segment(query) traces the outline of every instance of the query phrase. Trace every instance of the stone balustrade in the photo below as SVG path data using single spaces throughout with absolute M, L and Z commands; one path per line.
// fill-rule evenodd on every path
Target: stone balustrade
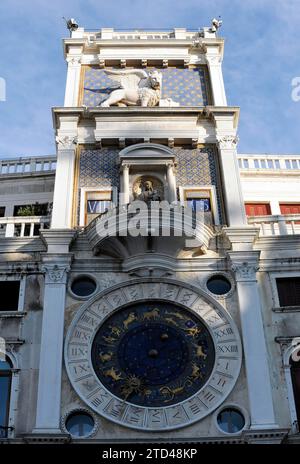
M 300 234 L 300 214 L 292 214 L 290 215 L 276 215 L 254 216 L 248 216 L 248 223 L 252 225 L 256 226 L 260 228 L 260 236 L 291 235 Z
M 276 171 L 280 170 L 291 171 L 300 170 L 300 155 L 289 155 L 285 156 L 279 155 L 250 155 L 245 154 L 241 155 L 238 155 L 238 160 L 239 166 L 242 171 L 257 170 L 269 170 Z
M 55 171 L 56 167 L 56 156 L 49 156 L 47 157 L 25 157 L 9 159 L 4 159 L 0 160 L 0 176 L 7 175 L 23 175 L 27 173 L 40 173 L 44 172 Z
M 39 231 L 44 229 L 48 229 L 50 224 L 50 216 L 17 216 L 15 217 L 4 217 L 0 218 L 0 237 L 4 237 L 8 238 L 15 237 L 33 237 L 39 235 Z

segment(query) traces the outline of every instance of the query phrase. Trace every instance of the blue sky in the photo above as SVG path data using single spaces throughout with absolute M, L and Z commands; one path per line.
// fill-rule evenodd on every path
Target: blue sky
M 291 97 L 291 80 L 296 76 L 300 76 L 300 0 L 161 0 L 157 2 L 145 0 L 25 0 L 0 0 L 0 33 L 1 39 L 0 76 L 6 80 L 7 90 L 7 100 L 0 103 L 0 157 L 7 157 L 54 154 L 55 150 L 51 113 L 51 107 L 63 105 L 66 68 L 62 52 L 61 38 L 68 35 L 61 16 L 75 17 L 80 25 L 88 29 L 99 29 L 103 27 L 113 27 L 117 29 L 165 28 L 182 27 L 196 29 L 209 26 L 211 18 L 221 15 L 223 22 L 220 35 L 225 38 L 225 56 L 223 66 L 225 85 L 229 105 L 241 106 L 239 153 L 300 153 L 300 102 L 294 102 Z

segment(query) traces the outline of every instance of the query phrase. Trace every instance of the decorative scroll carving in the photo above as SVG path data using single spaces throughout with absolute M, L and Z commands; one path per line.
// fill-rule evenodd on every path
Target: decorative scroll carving
M 66 282 L 67 277 L 67 273 L 70 269 L 70 266 L 66 265 L 48 264 L 47 265 L 43 265 L 41 269 L 45 274 L 45 283 L 48 284 L 65 284 Z
M 217 138 L 220 150 L 221 149 L 232 149 L 236 148 L 237 145 L 239 140 L 239 137 L 235 135 L 227 135 L 225 136 L 219 137 Z
M 77 143 L 78 138 L 76 137 L 78 136 L 57 136 L 56 139 L 56 141 L 58 145 L 58 149 L 74 149 L 74 147 Z
M 74 66 L 80 66 L 81 64 L 81 56 L 68 56 L 66 59 L 66 61 L 70 64 Z
M 251 281 L 256 280 L 256 272 L 257 272 L 259 268 L 257 264 L 253 263 L 245 262 L 237 262 L 239 263 L 234 262 L 232 265 L 232 269 L 234 273 L 235 272 L 237 280 L 242 281 Z

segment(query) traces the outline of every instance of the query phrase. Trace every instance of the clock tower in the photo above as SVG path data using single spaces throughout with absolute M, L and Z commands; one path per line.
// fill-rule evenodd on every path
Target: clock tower
M 280 441 L 284 434 L 274 413 L 274 388 L 271 378 L 261 300 L 257 277 L 261 251 L 254 246 L 259 230 L 246 220 L 237 155 L 239 107 L 227 105 L 222 72 L 224 40 L 217 35 L 217 25 L 194 32 L 179 27 L 169 31 L 139 31 L 122 32 L 106 27 L 94 33 L 77 27 L 64 42 L 67 76 L 64 106 L 52 108 L 57 148 L 57 162 L 51 228 L 40 233 L 46 249 L 40 257 L 45 280 L 35 426 L 31 437 L 79 440 L 162 441 L 166 440 L 233 441 Z

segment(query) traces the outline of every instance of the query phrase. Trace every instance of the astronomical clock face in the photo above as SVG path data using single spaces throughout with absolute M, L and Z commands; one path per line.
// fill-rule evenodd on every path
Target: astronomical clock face
M 67 336 L 65 352 L 67 371 L 74 388 L 82 399 L 94 410 L 109 419 L 125 426 L 146 430 L 174 429 L 187 425 L 206 416 L 222 403 L 233 387 L 239 373 L 241 361 L 241 347 L 239 337 L 234 324 L 226 312 L 207 303 L 194 289 L 172 283 L 148 282 L 145 278 L 144 282 L 125 284 L 120 288 L 109 291 L 87 303 L 72 323 Z
M 112 314 L 100 327 L 95 337 L 92 347 L 92 363 L 96 374 L 101 382 L 112 394 L 137 406 L 162 407 L 180 402 L 188 398 L 198 391 L 206 383 L 213 369 L 215 358 L 215 351 L 212 338 L 207 328 L 196 315 L 174 304 L 157 302 L 146 302 L 131 305 Z

